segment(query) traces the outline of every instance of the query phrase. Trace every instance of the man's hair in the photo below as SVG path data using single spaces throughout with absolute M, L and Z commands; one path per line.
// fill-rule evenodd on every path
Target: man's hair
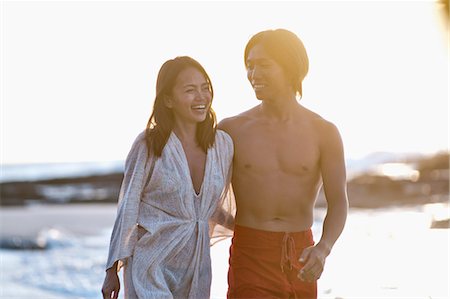
M 278 29 L 274 30 L 268 30 L 257 33 L 250 39 L 245 48 L 244 61 L 247 66 L 247 57 L 252 48 L 257 45 L 261 45 L 272 59 L 280 65 L 284 71 L 295 92 L 302 96 L 302 82 L 308 72 L 309 66 L 309 61 L 306 50 L 301 40 L 292 32 L 285 29 Z
M 149 153 L 155 154 L 155 156 L 160 157 L 174 126 L 174 115 L 172 110 L 165 105 L 165 98 L 172 96 L 173 89 L 179 74 L 186 69 L 192 67 L 202 73 L 210 87 L 211 95 L 211 100 L 213 97 L 213 90 L 210 78 L 201 64 L 192 58 L 187 56 L 180 56 L 173 59 L 166 61 L 161 67 L 158 74 L 156 86 L 156 95 L 153 107 L 153 111 L 148 121 L 146 132 L 146 141 Z M 197 142 L 205 152 L 214 144 L 217 124 L 215 112 L 210 106 L 206 119 L 197 125 L 196 136 Z

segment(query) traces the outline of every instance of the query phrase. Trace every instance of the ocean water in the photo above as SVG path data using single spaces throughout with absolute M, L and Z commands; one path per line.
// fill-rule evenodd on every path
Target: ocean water
M 450 298 L 449 285 L 449 229 L 429 229 L 430 222 L 436 211 L 422 206 L 404 209 L 397 208 L 381 210 L 351 210 L 345 230 L 327 260 L 326 267 L 318 286 L 319 298 L 360 298 L 396 298 L 411 299 Z M 0 298 L 101 298 L 100 290 L 104 276 L 104 270 L 111 228 L 103 229 L 94 234 L 75 234 L 67 230 L 49 227 L 42 233 L 50 247 L 45 250 L 0 250 Z M 227 283 L 226 278 L 229 241 L 225 241 L 212 247 L 213 273 L 212 298 L 225 298 Z M 316 240 L 321 236 L 321 222 L 324 216 L 324 210 L 320 209 L 316 213 L 316 220 L 313 229 Z M 440 212 L 448 213 L 448 207 L 439 207 Z
M 0 298 L 101 298 L 100 291 L 104 273 L 105 254 L 109 240 L 109 231 L 104 231 L 95 236 L 73 236 L 69 233 L 55 229 L 47 230 L 49 248 L 45 250 L 0 250 L 1 273 L 0 280 L 1 287 Z

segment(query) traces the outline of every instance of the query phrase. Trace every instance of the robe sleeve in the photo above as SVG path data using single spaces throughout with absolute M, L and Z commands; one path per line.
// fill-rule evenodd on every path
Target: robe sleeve
M 119 261 L 117 271 L 119 271 L 122 266 L 133 253 L 138 237 L 138 226 L 137 221 L 138 217 L 141 194 L 151 170 L 151 165 L 153 157 L 149 157 L 145 137 L 145 130 L 136 138 L 126 159 L 124 175 L 119 194 L 117 214 L 111 236 L 108 257 L 106 265 L 106 269 L 111 268 L 117 260 Z
M 234 219 L 236 211 L 236 206 L 231 184 L 232 170 L 232 165 L 234 150 L 233 142 L 230 136 L 226 133 L 218 129 L 216 139 L 217 147 L 219 151 L 220 162 L 223 174 L 226 180 L 224 188 L 218 201 L 217 209 L 215 211 L 210 220 L 210 230 L 211 246 L 218 242 L 232 236 L 234 227 Z

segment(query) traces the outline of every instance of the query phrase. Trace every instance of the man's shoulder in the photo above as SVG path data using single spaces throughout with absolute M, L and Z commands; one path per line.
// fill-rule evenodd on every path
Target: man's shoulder
M 218 127 L 228 133 L 236 128 L 238 128 L 250 121 L 254 118 L 255 111 L 255 107 L 236 115 L 231 117 L 225 118 L 219 122 Z
M 248 121 L 248 116 L 243 113 L 240 114 L 226 118 L 225 118 L 219 122 L 219 128 L 226 127 L 232 127 L 240 124 L 241 123 L 246 121 L 247 119 Z
M 303 107 L 303 109 L 304 117 L 309 120 L 309 121 L 316 129 L 323 130 L 329 130 L 335 128 L 336 128 L 334 124 L 317 113 L 313 111 Z
M 305 108 L 303 112 L 303 120 L 307 119 L 307 128 L 310 128 L 310 133 L 313 134 L 315 140 L 317 140 L 320 148 L 326 151 L 335 148 L 335 146 L 342 143 L 339 131 L 336 125 L 331 121 L 326 119 L 320 115 L 312 111 Z

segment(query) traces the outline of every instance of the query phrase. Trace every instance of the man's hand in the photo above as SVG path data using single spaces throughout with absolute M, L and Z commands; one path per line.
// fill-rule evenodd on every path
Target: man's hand
M 306 282 L 313 282 L 319 279 L 324 269 L 325 260 L 328 255 L 330 250 L 322 247 L 318 243 L 316 246 L 307 247 L 303 251 L 298 261 L 304 265 L 300 270 L 298 274 L 298 278 Z
M 116 271 L 114 267 L 109 269 L 108 270 L 102 287 L 102 291 L 103 297 L 105 299 L 112 299 L 110 298 L 116 299 L 119 297 L 118 296 L 120 288 L 120 283 L 119 278 Z

